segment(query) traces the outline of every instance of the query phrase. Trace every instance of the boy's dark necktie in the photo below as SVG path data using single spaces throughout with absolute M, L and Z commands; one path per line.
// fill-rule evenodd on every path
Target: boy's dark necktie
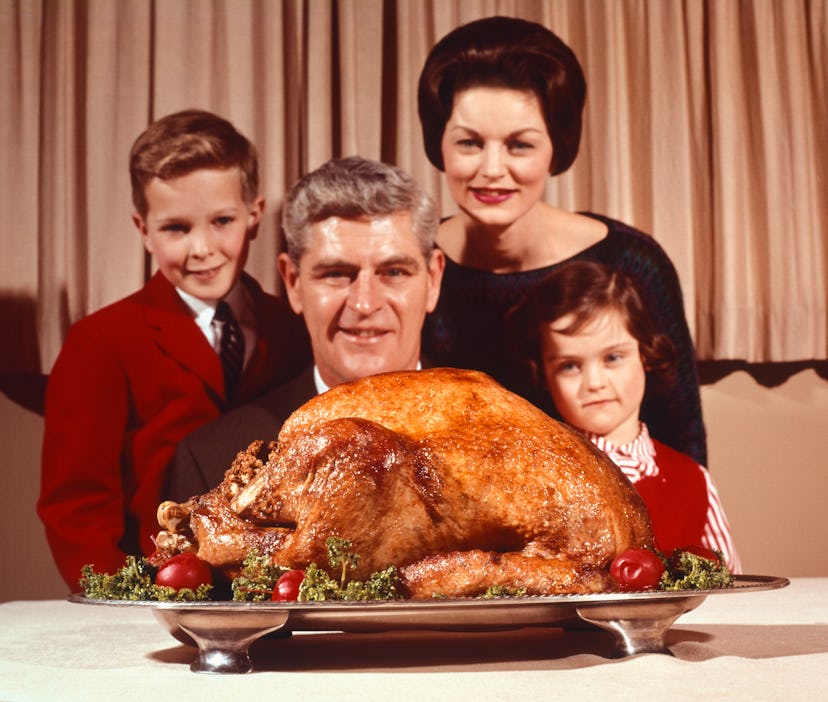
M 240 326 L 228 304 L 224 301 L 220 301 L 217 306 L 214 318 L 215 321 L 221 322 L 220 355 L 224 375 L 226 394 L 228 400 L 233 397 L 242 372 L 245 350 L 245 342 Z

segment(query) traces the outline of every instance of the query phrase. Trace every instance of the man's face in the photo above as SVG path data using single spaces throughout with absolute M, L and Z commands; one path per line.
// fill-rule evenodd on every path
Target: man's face
M 200 169 L 179 177 L 163 180 L 154 177 L 144 189 L 149 211 L 144 218 L 137 211 L 132 218 L 142 237 L 146 250 L 152 254 L 160 270 L 173 285 L 202 300 L 218 300 L 227 294 L 243 270 L 247 257 L 249 240 L 254 238 L 265 202 L 260 198 L 249 204 L 244 201 L 240 174 L 237 168 L 226 169 Z
M 332 217 L 314 224 L 311 229 L 308 246 L 297 268 L 285 253 L 279 256 L 279 267 L 291 306 L 297 314 L 303 314 L 310 335 L 315 361 L 322 378 L 330 387 L 377 373 L 416 368 L 419 359 L 421 329 L 426 314 L 434 309 L 438 299 L 444 264 L 443 253 L 436 249 L 427 263 L 413 232 L 410 212 L 352 220 Z

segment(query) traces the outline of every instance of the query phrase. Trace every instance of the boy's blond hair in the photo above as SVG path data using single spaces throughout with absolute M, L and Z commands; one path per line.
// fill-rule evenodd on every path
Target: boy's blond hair
M 246 203 L 252 203 L 258 195 L 258 162 L 256 150 L 252 143 L 228 121 L 207 111 L 190 109 L 168 115 L 154 122 L 137 138 L 132 147 L 129 162 L 133 203 L 137 211 L 142 217 L 146 217 L 148 208 L 145 192 L 147 184 L 154 178 L 165 180 L 185 175 L 200 169 L 223 169 L 238 168 L 240 172 L 243 198 Z

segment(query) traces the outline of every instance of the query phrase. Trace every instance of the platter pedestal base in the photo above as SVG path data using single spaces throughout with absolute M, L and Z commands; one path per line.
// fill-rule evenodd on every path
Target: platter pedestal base
M 666 645 L 665 636 L 670 627 L 681 615 L 698 607 L 706 599 L 703 595 L 645 603 L 620 603 L 609 606 L 603 605 L 586 605 L 576 606 L 576 612 L 581 619 L 612 633 L 616 641 L 615 656 L 619 658 L 642 653 L 657 653 L 673 655 Z
M 287 611 L 282 612 L 281 618 L 278 612 L 248 616 L 245 620 L 217 617 L 208 611 L 189 610 L 178 612 L 176 624 L 198 647 L 199 654 L 190 666 L 191 671 L 202 673 L 248 673 L 254 669 L 249 656 L 249 647 L 256 640 L 267 634 L 279 630 L 286 624 L 289 615 Z

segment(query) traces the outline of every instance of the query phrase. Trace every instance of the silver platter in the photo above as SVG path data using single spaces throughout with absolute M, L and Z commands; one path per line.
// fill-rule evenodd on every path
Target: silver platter
M 308 631 L 374 632 L 408 630 L 469 631 L 494 631 L 536 626 L 583 627 L 585 623 L 610 631 L 616 638 L 616 656 L 651 652 L 670 653 L 665 644 L 665 634 L 679 616 L 698 607 L 707 596 L 733 594 L 782 588 L 790 584 L 787 578 L 755 575 L 739 575 L 730 587 L 723 589 L 519 597 L 491 599 L 450 599 L 361 602 L 230 602 L 226 601 L 168 602 L 89 599 L 78 593 L 67 598 L 74 603 L 120 607 L 148 607 L 167 630 L 182 643 L 198 647 L 199 652 L 191 667 L 194 672 L 236 673 L 252 671 L 248 650 L 252 642 L 268 634 Z

